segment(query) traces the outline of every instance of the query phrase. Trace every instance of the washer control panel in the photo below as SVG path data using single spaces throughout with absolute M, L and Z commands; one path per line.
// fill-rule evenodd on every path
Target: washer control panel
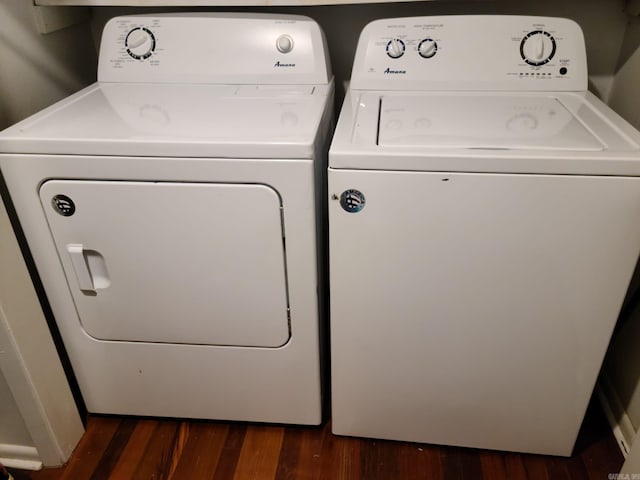
M 584 38 L 580 27 L 572 20 L 548 17 L 489 15 L 464 15 L 399 18 L 373 21 L 363 29 L 358 43 L 352 76 L 351 88 L 362 89 L 476 90 L 530 90 L 581 91 L 587 89 L 587 71 Z
M 307 17 L 292 15 L 214 13 L 181 14 L 171 14 L 122 16 L 111 19 L 104 27 L 100 49 L 98 72 L 98 80 L 108 82 L 195 83 L 315 84 L 326 83 L 330 78 L 329 64 L 323 35 L 317 23 Z

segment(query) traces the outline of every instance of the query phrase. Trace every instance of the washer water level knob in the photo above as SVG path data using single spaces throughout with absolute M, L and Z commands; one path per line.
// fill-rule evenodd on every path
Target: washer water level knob
M 421 57 L 426 58 L 431 58 L 436 54 L 437 50 L 437 44 L 434 40 L 430 38 L 426 38 L 419 43 L 418 48 L 418 52 Z
M 395 59 L 400 57 L 404 54 L 405 50 L 405 44 L 402 40 L 398 39 L 392 39 L 387 43 L 386 47 L 386 51 L 388 56 Z
M 142 27 L 138 27 L 131 30 L 127 35 L 125 41 L 126 52 L 132 57 L 139 60 L 143 60 L 150 57 L 154 51 L 156 46 L 156 40 L 154 34 L 149 29 Z
M 278 51 L 284 54 L 288 53 L 292 51 L 294 45 L 293 40 L 290 36 L 285 34 L 286 35 L 281 35 L 277 38 L 276 43 L 276 47 Z
M 523 59 L 527 64 L 534 66 L 539 66 L 547 63 L 554 57 L 556 50 L 556 42 L 553 36 L 548 32 L 540 30 L 535 30 L 527 34 L 522 40 L 520 46 L 520 52 Z

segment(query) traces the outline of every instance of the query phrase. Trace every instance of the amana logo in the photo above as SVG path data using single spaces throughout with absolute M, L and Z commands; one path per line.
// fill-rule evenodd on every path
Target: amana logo
M 392 70 L 389 68 L 388 68 L 382 73 L 387 74 L 406 74 L 406 70 Z
M 355 189 L 348 189 L 340 194 L 340 204 L 344 210 L 350 213 L 358 213 L 364 208 L 365 204 L 365 197 L 363 193 Z
M 282 63 L 279 61 L 277 61 L 274 65 L 274 67 L 295 67 L 295 64 L 293 63 Z

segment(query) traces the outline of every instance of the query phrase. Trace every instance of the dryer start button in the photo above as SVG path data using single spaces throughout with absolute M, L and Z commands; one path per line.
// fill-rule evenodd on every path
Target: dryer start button
M 276 41 L 276 47 L 278 51 L 284 54 L 288 53 L 292 51 L 294 45 L 293 40 L 290 36 L 285 34 L 278 37 Z

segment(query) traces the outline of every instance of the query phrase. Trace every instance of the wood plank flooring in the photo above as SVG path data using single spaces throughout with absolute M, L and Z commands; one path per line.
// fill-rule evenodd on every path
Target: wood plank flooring
M 349 479 L 384 480 L 444 479 L 449 480 L 568 480 L 573 479 L 606 480 L 609 473 L 617 473 L 624 461 L 598 404 L 592 402 L 580 433 L 574 454 L 571 458 L 550 457 L 429 445 L 332 436 L 329 421 L 320 427 L 305 427 L 106 416 L 91 415 L 88 419 L 86 433 L 66 466 L 36 472 L 12 471 L 16 480 L 60 480 L 145 479 L 286 480 L 345 480 Z

